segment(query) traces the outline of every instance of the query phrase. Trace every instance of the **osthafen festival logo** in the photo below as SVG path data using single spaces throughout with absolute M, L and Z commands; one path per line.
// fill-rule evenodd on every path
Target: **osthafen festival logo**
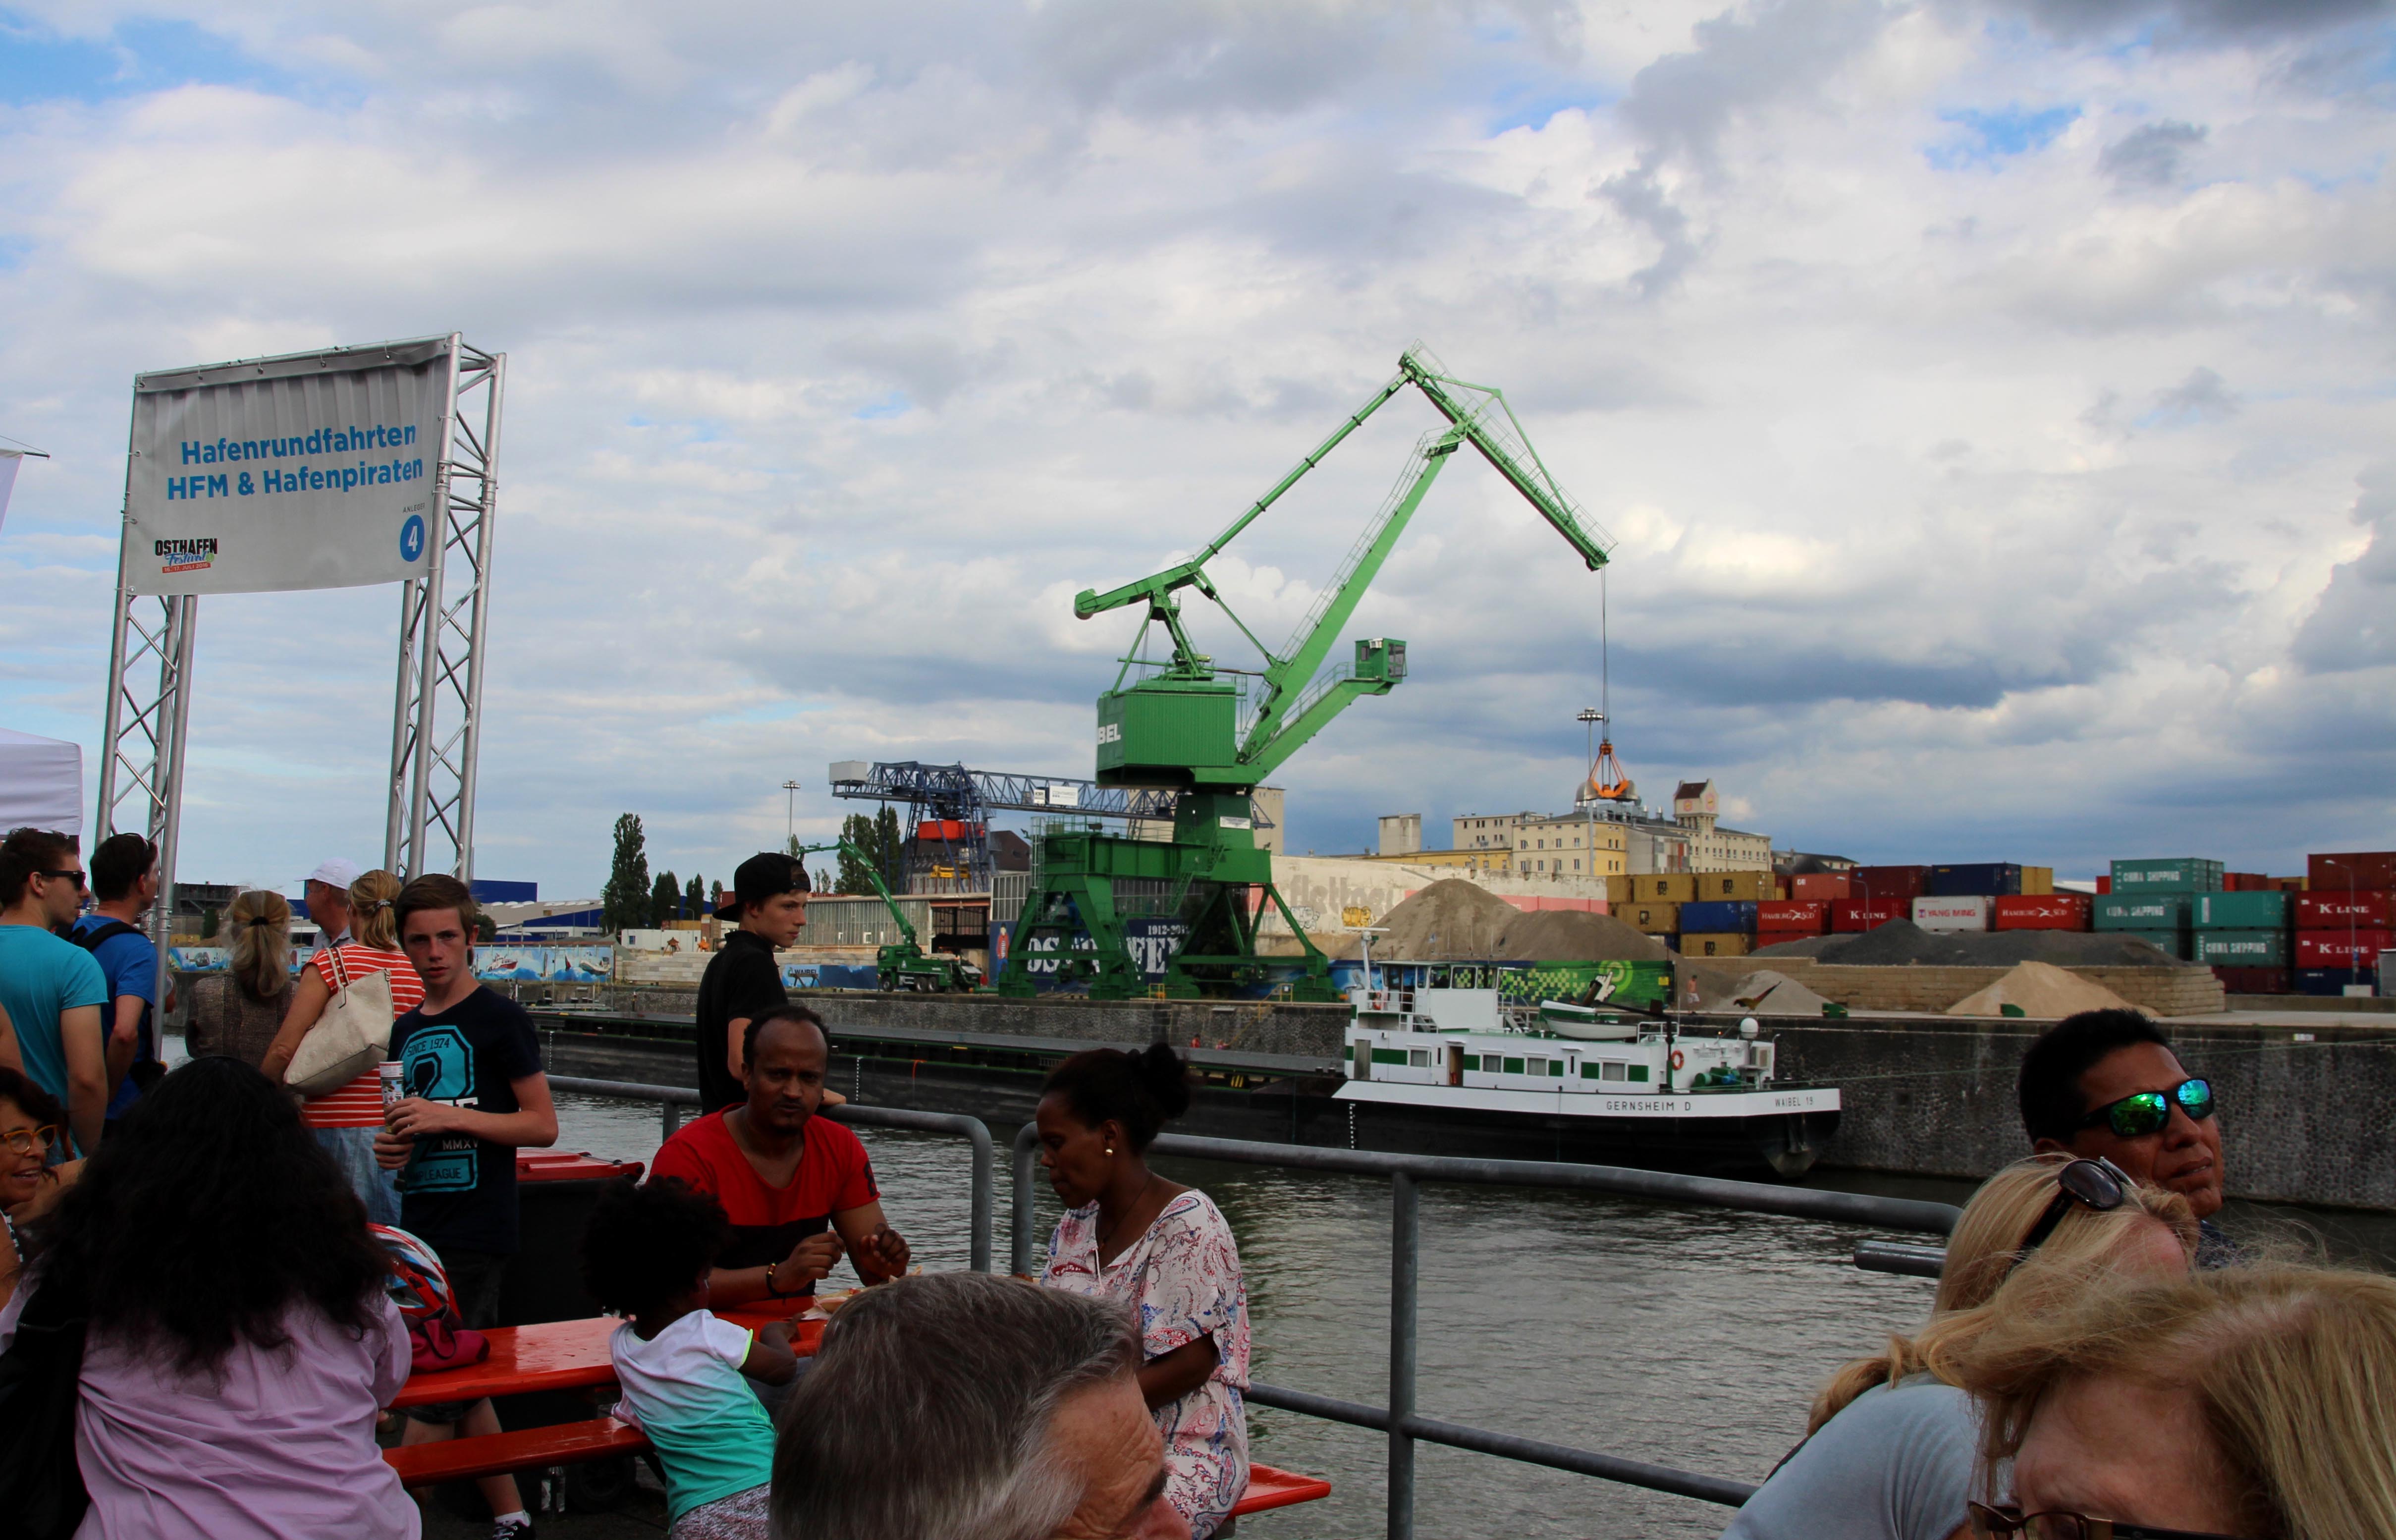
M 160 559 L 162 576 L 208 569 L 219 552 L 219 540 L 213 537 L 156 539 L 153 543 L 153 554 Z

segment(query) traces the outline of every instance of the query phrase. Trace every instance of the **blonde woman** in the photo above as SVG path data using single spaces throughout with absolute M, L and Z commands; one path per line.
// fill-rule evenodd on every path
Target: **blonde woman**
M 1810 1409 L 1807 1438 L 1760 1487 L 1724 1533 L 1724 1540 L 1802 1540 L 1833 1536 L 1872 1540 L 1944 1540 L 1967 1534 L 1977 1425 L 1970 1400 L 1944 1368 L 1950 1358 L 2045 1281 L 2109 1270 L 2143 1277 L 2185 1277 L 2197 1244 L 2198 1228 L 2185 1198 L 2138 1184 L 2101 1162 L 2044 1154 L 2009 1166 L 1988 1180 L 1969 1201 L 1950 1239 L 1930 1323 L 1914 1337 L 1892 1336 L 1887 1352 L 1848 1364 L 1835 1374 Z
M 280 894 L 255 889 L 236 896 L 224 919 L 231 952 L 229 971 L 204 977 L 191 987 L 186 1047 L 192 1056 L 232 1056 L 257 1068 L 274 1042 L 292 994 L 289 904 Z
M 394 1018 L 415 1009 L 424 997 L 423 983 L 399 945 L 394 903 L 404 884 L 390 871 L 376 870 L 362 873 L 347 890 L 352 940 L 320 949 L 294 984 L 291 1002 L 281 1029 L 260 1066 L 271 1081 L 280 1083 L 306 1034 L 317 1025 L 333 995 L 347 984 L 378 972 L 388 973 Z M 301 1118 L 336 1159 L 367 1209 L 371 1222 L 398 1225 L 399 1201 L 393 1175 L 375 1162 L 372 1141 L 384 1125 L 379 1076 L 371 1069 L 344 1087 L 302 1104 Z
M 2057 1308 L 1999 1321 L 1955 1358 L 1954 1373 L 1987 1408 L 1986 1477 L 2010 1457 L 2010 1502 L 1975 1508 L 1974 1533 L 2002 1536 L 2136 1533 L 2312 1540 L 2380 1540 L 2396 1533 L 2396 1444 L 2390 1444 L 2389 1394 L 2396 1382 L 2396 1281 L 2379 1275 L 2290 1267 L 2244 1267 L 2164 1281 L 2107 1279 Z

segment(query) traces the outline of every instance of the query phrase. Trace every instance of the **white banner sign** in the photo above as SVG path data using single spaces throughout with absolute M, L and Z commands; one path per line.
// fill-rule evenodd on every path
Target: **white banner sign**
M 451 338 L 444 338 L 146 374 L 136 378 L 125 553 L 126 586 L 141 594 L 195 594 L 335 588 L 421 578 L 440 525 L 433 493 L 451 378 Z
M 0 449 L 0 524 L 4 524 L 14 480 L 23 457 L 20 452 Z

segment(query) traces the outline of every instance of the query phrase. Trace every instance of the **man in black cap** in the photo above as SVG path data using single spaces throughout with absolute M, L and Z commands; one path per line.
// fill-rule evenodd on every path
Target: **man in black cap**
M 789 1001 L 774 952 L 793 943 L 804 925 L 808 879 L 802 860 L 786 853 L 760 853 L 742 862 L 714 917 L 738 923 L 711 960 L 699 986 L 696 1010 L 698 1067 L 702 1114 L 745 1102 L 747 1094 L 742 1081 L 741 1047 L 750 1019 Z

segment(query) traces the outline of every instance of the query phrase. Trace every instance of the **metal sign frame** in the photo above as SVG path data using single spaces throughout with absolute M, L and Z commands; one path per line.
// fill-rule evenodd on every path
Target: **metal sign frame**
M 506 355 L 475 350 L 453 333 L 414 341 L 445 343 L 450 363 L 434 487 L 441 529 L 424 577 L 403 583 L 383 866 L 405 878 L 446 868 L 471 882 L 483 659 L 497 502 L 497 477 Z M 170 939 L 194 656 L 197 596 L 138 594 L 127 583 L 132 525 L 122 524 L 93 845 L 113 835 L 137 802 L 143 807 L 139 827 L 158 847 L 159 896 L 150 917 L 163 1000 Z M 408 345 L 393 343 L 240 362 L 272 367 L 298 359 L 346 360 Z M 119 518 L 129 514 L 135 444 L 128 438 L 126 489 Z M 188 372 L 198 375 L 234 368 L 228 364 Z

